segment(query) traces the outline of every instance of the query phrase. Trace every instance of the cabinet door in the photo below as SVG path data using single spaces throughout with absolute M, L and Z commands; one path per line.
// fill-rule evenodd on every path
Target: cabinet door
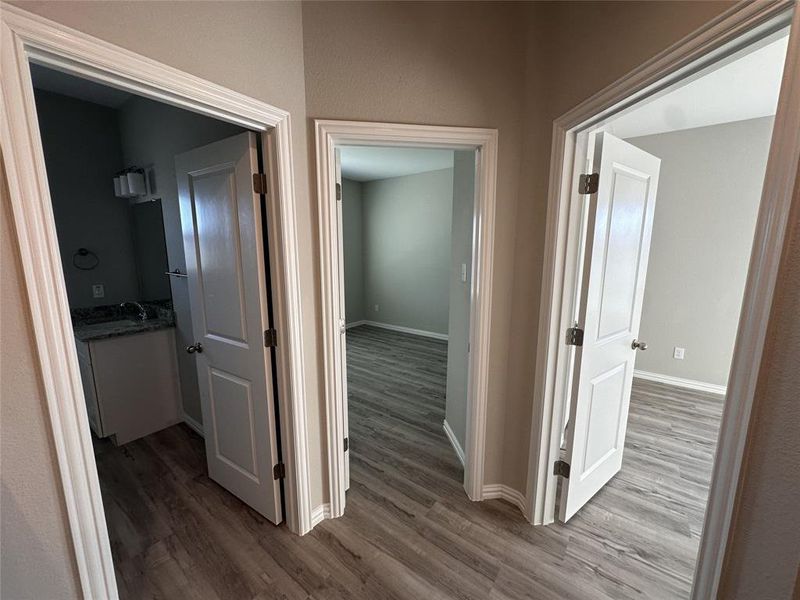
M 89 343 L 76 340 L 76 345 L 80 371 L 89 423 L 92 430 L 98 437 L 105 437 L 102 425 L 102 421 L 97 400 Z
M 181 420 L 179 389 L 174 337 L 172 328 L 93 341 L 90 343 L 92 362 L 98 400 L 105 435 L 114 435 L 116 444 L 121 445 L 173 425 Z

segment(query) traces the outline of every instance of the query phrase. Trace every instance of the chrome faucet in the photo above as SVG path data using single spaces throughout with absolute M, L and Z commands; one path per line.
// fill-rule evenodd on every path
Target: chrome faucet
M 139 312 L 138 317 L 139 320 L 143 321 L 147 320 L 148 316 L 146 310 L 139 302 L 133 301 L 121 302 L 120 307 L 124 309 L 126 305 L 131 305 L 137 308 Z

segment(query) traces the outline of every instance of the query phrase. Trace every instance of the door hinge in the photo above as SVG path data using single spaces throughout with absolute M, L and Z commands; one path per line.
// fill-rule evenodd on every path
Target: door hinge
M 349 449 L 349 438 L 345 437 L 343 441 L 343 444 L 344 452 L 347 452 Z
M 273 472 L 274 480 L 285 479 L 285 467 L 284 463 L 277 463 L 273 468 Z
M 277 343 L 277 331 L 273 328 L 264 331 L 264 343 L 265 347 L 276 347 Z
M 253 189 L 254 193 L 261 194 L 267 194 L 267 179 L 265 173 L 253 173 Z
M 336 198 L 337 202 L 342 200 L 342 188 L 341 184 L 337 182 L 335 186 L 335 190 Z
M 573 326 L 575 327 L 568 328 L 566 332 L 566 344 L 574 346 L 582 346 L 584 338 L 584 330 L 577 326 Z
M 554 463 L 554 467 L 553 474 L 559 476 L 566 478 L 570 478 L 570 465 L 563 460 L 559 460 Z
M 593 194 L 597 192 L 599 187 L 599 173 L 594 173 L 590 174 L 581 174 L 579 178 L 579 186 L 578 194 Z

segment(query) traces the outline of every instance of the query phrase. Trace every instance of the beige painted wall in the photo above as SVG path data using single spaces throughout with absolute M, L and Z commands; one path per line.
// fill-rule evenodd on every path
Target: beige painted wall
M 306 4 L 301 24 L 299 3 L 152 3 L 144 11 L 138 3 L 25 2 L 31 10 L 291 111 L 298 192 L 304 317 L 313 472 L 320 474 L 318 345 L 316 231 L 315 205 L 309 198 L 311 136 L 304 116 L 346 118 L 496 127 L 500 130 L 495 317 L 498 325 L 493 337 L 488 442 L 493 450 L 487 461 L 488 480 L 524 489 L 532 395 L 551 126 L 554 118 L 730 6 L 724 2 L 651 2 L 484 4 L 426 3 Z M 763 375 L 736 530 L 725 582 L 743 598 L 778 597 L 758 590 L 787 590 L 788 565 L 797 564 L 796 538 L 773 517 L 775 510 L 789 511 L 786 502 L 797 497 L 797 441 L 787 436 L 799 428 L 794 391 L 800 383 L 793 359 L 800 350 L 800 341 L 793 335 L 786 346 L 767 354 L 774 359 Z M 4 586 L 29 584 L 37 597 L 51 596 L 44 579 L 62 584 L 61 592 L 74 596 L 75 576 L 70 572 L 63 509 L 58 509 L 58 485 L 46 423 L 40 414 L 29 421 L 26 437 L 13 445 L 31 450 L 8 457 L 3 437 L 3 479 L 27 490 L 26 503 L 56 517 L 35 540 L 16 531 L 14 553 L 34 553 L 44 544 L 57 566 L 45 575 L 25 562 L 10 585 L 4 570 Z M 800 243 L 792 243 L 781 285 L 774 321 L 781 326 L 796 310 Z M 9 395 L 27 408 L 44 409 L 32 365 Z M 10 329 L 1 351 L 33 357 L 31 333 Z M 0 254 L 1 270 L 18 268 L 12 251 Z M 34 489 L 21 480 L 35 466 L 42 478 Z M 23 311 L 24 299 L 17 293 L 2 309 Z M 315 483 L 311 501 L 320 502 L 325 481 Z M 303 52 L 306 57 L 305 91 L 303 80 Z M 3 561 L 8 533 L 4 528 Z M 587 65 L 586 56 L 601 57 Z
M 152 2 L 145 7 L 139 2 L 16 2 L 30 11 L 290 111 L 298 208 L 300 262 L 308 267 L 301 270 L 301 295 L 303 299 L 303 332 L 309 431 L 310 471 L 318 476 L 312 482 L 311 499 L 313 506 L 322 502 L 327 483 L 322 474 L 322 452 L 319 432 L 320 400 L 318 353 L 318 286 L 316 282 L 316 206 L 310 204 L 304 91 L 301 5 L 294 2 Z M 5 371 L 3 375 L 3 449 L 2 482 L 18 497 L 24 519 L 15 518 L 7 529 L 5 519 L 14 517 L 4 491 L 2 549 L 3 563 L 2 590 L 20 590 L 19 594 L 7 597 L 24 598 L 23 589 L 33 598 L 75 597 L 77 583 L 68 544 L 65 537 L 66 519 L 58 492 L 60 484 L 55 468 L 47 419 L 43 416 L 44 400 L 31 362 L 27 368 L 19 367 L 16 381 L 7 388 Z M 9 327 L 3 334 L 2 352 L 23 365 L 35 352 L 29 329 Z M 3 287 L 3 327 L 6 313 L 27 315 L 20 279 Z M 16 268 L 19 254 L 11 250 L 0 253 L 0 268 L 5 276 Z M 20 413 L 21 426 L 6 436 L 6 423 L 13 428 L 16 422 L 5 419 L 6 410 Z M 6 561 L 17 561 L 18 568 L 6 570 Z
M 496 236 L 499 241 L 495 256 L 493 314 L 495 328 L 490 343 L 490 368 L 486 472 L 486 483 L 502 483 L 505 459 L 503 455 L 504 411 L 512 405 L 506 390 L 515 226 L 523 116 L 524 29 L 522 4 L 485 3 L 407 2 L 311 2 L 303 4 L 303 15 L 307 110 L 309 118 L 349 119 L 498 128 L 499 142 Z M 516 456 L 518 482 L 525 478 Z M 515 401 L 528 404 L 531 398 L 515 395 Z M 519 446 L 514 450 L 520 458 L 528 451 Z
M 0 169 L 0 293 L 0 445 L 0 574 L 0 595 L 4 598 L 19 600 L 76 598 L 79 586 L 54 448 L 49 427 L 47 408 L 43 401 L 42 381 L 39 375 L 23 275 L 15 247 L 17 239 L 10 210 L 5 171 Z

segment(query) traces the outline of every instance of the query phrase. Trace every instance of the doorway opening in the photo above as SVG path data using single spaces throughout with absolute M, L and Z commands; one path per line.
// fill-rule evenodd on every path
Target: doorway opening
M 501 497 L 501 492 L 483 487 L 483 468 L 490 323 L 497 133 L 493 130 L 354 122 L 318 121 L 316 125 L 323 293 L 323 301 L 330 505 L 319 508 L 318 519 L 342 516 L 349 482 L 350 444 L 348 408 L 348 374 L 353 384 L 353 411 L 367 417 L 366 399 L 380 388 L 385 402 L 395 393 L 398 408 L 409 392 L 420 392 L 416 409 L 425 411 L 438 402 L 423 419 L 424 427 L 436 439 L 437 453 L 445 452 L 444 464 L 458 478 L 458 462 L 463 454 L 463 488 L 472 500 Z M 381 364 L 400 369 L 391 374 L 386 370 L 383 384 L 372 374 Z M 411 370 L 399 366 L 405 361 L 400 347 L 404 347 Z M 375 350 L 380 347 L 388 353 L 382 362 Z M 411 401 L 402 410 L 414 410 Z M 394 423 L 409 419 L 410 412 Z M 426 456 L 420 447 L 414 453 Z
M 554 162 L 564 166 L 564 188 L 551 194 L 551 208 L 564 216 L 563 229 L 553 233 L 554 245 L 564 254 L 550 265 L 563 270 L 563 278 L 543 292 L 543 305 L 550 307 L 551 328 L 540 337 L 541 354 L 537 372 L 552 379 L 539 385 L 543 403 L 541 436 L 533 438 L 538 474 L 532 484 L 531 521 L 552 526 L 559 535 L 584 535 L 626 548 L 617 557 L 593 556 L 630 572 L 630 583 L 653 597 L 708 597 L 714 585 L 713 560 L 698 561 L 698 555 L 719 550 L 708 547 L 719 533 L 720 514 L 708 520 L 736 480 L 719 481 L 732 456 L 718 449 L 738 444 L 730 422 L 740 418 L 753 393 L 744 382 L 756 367 L 749 366 L 754 306 L 766 301 L 757 282 L 765 259 L 764 238 L 772 207 L 763 184 L 780 130 L 773 136 L 789 39 L 789 15 L 785 14 L 729 42 L 727 47 L 654 85 L 644 99 L 619 98 L 622 109 L 586 110 L 575 127 L 564 133 L 574 154 L 554 154 Z
M 233 516 L 243 503 L 272 524 L 283 522 L 282 484 L 274 348 L 265 335 L 273 330 L 265 187 L 257 187 L 262 170 L 257 132 L 39 65 L 30 68 L 56 231 L 83 392 L 118 583 L 123 596 L 135 597 L 142 589 L 135 562 L 165 538 L 186 549 L 185 527 L 191 523 L 205 525 L 228 509 Z M 179 506 L 182 517 L 169 516 Z
M 378 465 L 385 476 L 413 480 L 444 495 L 462 489 L 466 430 L 472 261 L 473 217 L 475 198 L 475 151 L 403 147 L 345 146 L 338 149 L 343 266 L 347 385 L 347 421 L 346 484 L 349 490 L 351 468 L 358 470 L 358 485 L 363 484 Z

